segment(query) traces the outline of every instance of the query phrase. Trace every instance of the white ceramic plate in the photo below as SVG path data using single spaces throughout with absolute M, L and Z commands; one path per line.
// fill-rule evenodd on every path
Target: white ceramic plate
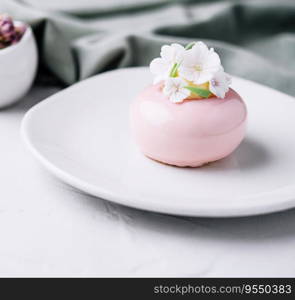
M 270 88 L 239 78 L 233 78 L 233 88 L 239 92 L 247 103 L 249 113 L 247 137 L 238 149 L 229 157 L 201 168 L 180 168 L 168 166 L 155 162 L 145 157 L 139 152 L 130 135 L 128 118 L 130 103 L 142 88 L 151 82 L 151 77 L 147 68 L 131 68 L 104 73 L 77 84 L 51 97 L 32 108 L 25 116 L 22 125 L 22 136 L 34 156 L 52 173 L 65 182 L 87 193 L 118 203 L 133 207 L 157 212 L 190 216 L 239 216 L 259 214 L 283 210 L 295 206 L 295 102 L 293 98 Z

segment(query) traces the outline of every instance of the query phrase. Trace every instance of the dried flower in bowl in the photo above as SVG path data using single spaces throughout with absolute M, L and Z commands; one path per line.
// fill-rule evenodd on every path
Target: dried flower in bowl
M 23 98 L 23 97 L 28 91 L 32 84 L 35 77 L 38 61 L 38 56 L 37 47 L 33 32 L 31 27 L 18 20 L 13 20 L 10 16 L 0 14 L 0 70 L 1 86 L 0 109 L 6 107 Z
M 15 25 L 12 18 L 9 16 L 5 14 L 0 14 L 0 49 L 2 49 L 14 44 L 15 44 L 20 41 L 26 30 L 26 26 L 22 24 L 18 25 Z

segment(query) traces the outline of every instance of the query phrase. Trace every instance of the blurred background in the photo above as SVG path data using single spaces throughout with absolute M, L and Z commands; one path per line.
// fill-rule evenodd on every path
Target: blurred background
M 95 74 L 112 69 L 140 65 L 148 65 L 152 58 L 158 56 L 162 43 L 178 42 L 184 44 L 193 40 L 203 39 L 220 54 L 226 72 L 265 84 L 295 96 L 295 40 L 294 36 L 295 26 L 295 0 L 218 0 L 102 0 L 53 0 L 49 1 L 27 0 L 0 0 L 0 11 L 8 13 L 16 19 L 28 22 L 33 28 L 38 44 L 40 62 L 37 80 L 42 80 L 47 73 L 46 81 L 49 75 L 62 85 L 66 86 Z

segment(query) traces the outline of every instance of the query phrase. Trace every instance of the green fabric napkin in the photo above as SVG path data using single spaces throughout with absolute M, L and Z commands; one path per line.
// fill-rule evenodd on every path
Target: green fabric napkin
M 159 55 L 160 47 L 165 43 L 177 42 L 185 44 L 194 40 L 203 40 L 216 49 L 220 55 L 225 69 L 228 73 L 250 79 L 262 83 L 295 96 L 295 1 L 276 0 L 232 1 L 216 1 L 136 0 L 70 0 L 54 0 L 48 1 L 26 0 L 1 0 L 0 11 L 10 13 L 14 18 L 29 22 L 33 27 L 39 46 L 41 61 L 60 79 L 66 84 L 70 84 L 106 70 L 130 66 L 147 65 L 155 57 Z

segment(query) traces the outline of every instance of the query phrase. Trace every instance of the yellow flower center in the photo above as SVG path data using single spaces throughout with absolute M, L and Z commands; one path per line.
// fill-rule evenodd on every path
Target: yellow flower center
M 202 71 L 202 66 L 200 65 L 196 65 L 195 67 L 196 71 L 200 71 L 198 72 Z
M 198 85 L 193 83 L 194 82 L 187 81 L 188 85 L 189 86 L 193 87 L 197 87 L 205 90 L 209 90 L 209 82 L 208 82 L 201 84 Z M 190 100 L 204 99 L 202 97 L 197 95 L 191 94 L 190 96 L 185 99 Z M 208 97 L 210 98 L 214 96 L 211 92 L 211 95 Z

